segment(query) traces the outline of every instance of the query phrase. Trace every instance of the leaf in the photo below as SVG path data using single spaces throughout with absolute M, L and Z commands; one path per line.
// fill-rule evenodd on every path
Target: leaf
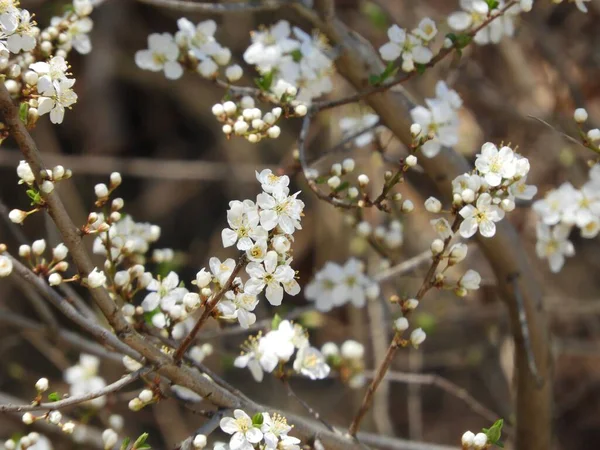
M 139 436 L 132 446 L 132 450 L 137 450 L 148 449 L 152 448 L 146 442 L 147 439 L 149 435 L 148 433 L 143 433 L 143 434 Z
M 273 330 L 277 330 L 279 326 L 282 321 L 282 318 L 276 313 L 273 318 L 271 324 L 271 329 Z
M 22 122 L 26 125 L 27 125 L 28 113 L 29 107 L 28 103 L 25 102 L 20 104 L 19 109 L 19 117 Z
M 499 419 L 488 429 L 484 428 L 482 431 L 487 435 L 488 441 L 493 444 L 501 447 L 501 443 L 499 443 L 501 436 L 503 424 L 503 419 Z
M 123 441 L 121 445 L 120 450 L 127 450 L 128 447 L 130 442 L 130 438 L 128 437 L 126 437 Z
M 498 8 L 499 4 L 499 1 L 497 0 L 485 0 L 488 6 L 490 11 L 494 10 L 494 9 Z
M 459 52 L 471 43 L 473 38 L 470 35 L 462 33 L 460 34 L 451 33 L 446 34 L 446 38 L 450 39 L 454 45 L 454 46 Z
M 427 68 L 428 66 L 425 64 L 416 63 L 415 66 L 416 70 L 418 74 L 423 74 Z
M 296 49 L 291 52 L 292 59 L 293 57 L 294 62 L 299 62 L 302 60 L 303 56 L 302 52 L 298 49 Z
M 347 181 L 343 181 L 338 187 L 334 189 L 334 192 L 340 192 L 346 190 L 350 185 L 351 184 Z
M 379 75 L 371 75 L 369 78 L 369 83 L 374 86 L 380 85 L 389 78 L 395 75 L 398 71 L 398 67 L 393 62 L 389 62 L 383 72 Z
M 258 78 L 255 78 L 254 80 L 256 84 L 261 90 L 265 91 L 269 91 L 272 85 L 274 77 L 274 71 L 271 71 L 267 73 Z
M 42 199 L 40 193 L 35 189 L 31 188 L 26 191 L 26 193 L 31 200 L 31 205 L 33 206 L 37 206 L 42 204 Z
M 261 413 L 256 413 L 252 418 L 252 422 L 254 426 L 260 426 L 263 424 L 264 418 L 263 414 Z
M 48 400 L 52 402 L 56 402 L 60 400 L 60 396 L 59 396 L 58 392 L 53 392 L 49 394 L 48 395 Z

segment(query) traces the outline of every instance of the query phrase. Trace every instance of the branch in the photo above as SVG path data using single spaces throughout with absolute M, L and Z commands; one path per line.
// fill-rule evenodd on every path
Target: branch
M 137 380 L 142 376 L 152 371 L 150 368 L 144 368 L 123 377 L 115 382 L 95 391 L 79 396 L 70 397 L 65 399 L 54 402 L 25 405 L 5 404 L 0 404 L 0 413 L 13 412 L 38 411 L 45 410 L 56 410 L 79 404 L 117 391 L 129 384 Z
M 167 8 L 181 12 L 203 12 L 216 14 L 239 13 L 265 11 L 271 11 L 292 3 L 296 0 L 250 0 L 246 2 L 222 3 L 196 2 L 181 0 L 137 0 L 141 3 Z

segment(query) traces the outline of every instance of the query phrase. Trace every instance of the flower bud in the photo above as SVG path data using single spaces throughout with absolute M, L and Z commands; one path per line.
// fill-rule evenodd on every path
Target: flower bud
M 153 399 L 154 395 L 152 391 L 148 389 L 144 389 L 139 393 L 138 398 L 144 403 L 150 403 Z
M 20 224 L 24 221 L 27 216 L 27 212 L 18 209 L 14 209 L 9 212 L 9 218 L 12 222 L 16 224 Z
M 62 179 L 63 178 L 65 174 L 65 170 L 63 166 L 61 165 L 56 165 L 52 170 L 52 178 L 54 181 L 58 181 Z
M 223 105 L 224 112 L 228 115 L 232 115 L 235 114 L 237 110 L 237 106 L 234 102 L 230 101 L 226 101 Z
M 417 162 L 418 161 L 416 156 L 414 155 L 409 155 L 408 157 L 407 155 L 405 162 L 408 167 L 412 167 L 416 166 Z
M 600 140 L 600 129 L 596 128 L 588 131 L 587 136 L 590 141 L 595 142 Z
M 467 448 L 472 447 L 474 442 L 475 434 L 470 431 L 466 431 L 463 435 L 461 439 L 462 445 Z
M 348 197 L 351 199 L 357 198 L 359 195 L 359 190 L 355 187 L 350 187 L 348 190 Z
M 238 65 L 237 64 L 227 67 L 227 68 L 225 72 L 225 75 L 230 82 L 234 82 L 237 81 L 242 78 L 243 74 L 243 69 Z
M 468 245 L 461 243 L 455 243 L 450 249 L 448 261 L 449 265 L 453 265 L 458 263 L 462 261 L 466 257 L 468 250 Z
M 51 411 L 48 416 L 48 421 L 51 423 L 56 425 L 59 424 L 62 419 L 62 414 L 58 411 L 54 410 L 56 411 Z
M 334 357 L 339 355 L 339 349 L 338 347 L 335 343 L 331 342 L 327 342 L 322 346 L 321 351 L 321 352 L 325 358 L 331 357 L 334 356 Z
M 23 414 L 22 418 L 22 422 L 27 425 L 32 424 L 36 419 L 31 413 L 27 412 L 28 413 Z
M 87 283 L 90 288 L 96 288 L 100 287 L 104 285 L 106 281 L 106 277 L 103 271 L 98 271 L 97 268 L 94 268 L 92 272 L 90 272 L 87 279 Z
M 29 258 L 31 253 L 31 247 L 28 245 L 21 245 L 19 248 L 19 256 L 23 258 Z
M 409 328 L 409 324 L 408 320 L 404 317 L 400 317 L 394 321 L 394 327 L 396 331 L 401 332 L 406 330 Z
M 444 242 L 440 239 L 435 239 L 430 246 L 432 253 L 434 256 L 440 254 L 444 249 Z
M 577 108 L 574 112 L 574 120 L 579 124 L 583 123 L 588 120 L 588 115 L 587 111 L 583 108 Z
M 285 254 L 289 251 L 291 247 L 291 243 L 288 238 L 282 235 L 277 235 L 279 236 L 275 236 L 272 240 L 271 243 L 275 251 L 280 254 Z
M 362 187 L 366 187 L 369 183 L 369 177 L 365 174 L 360 174 L 358 177 L 358 182 L 361 188 Z
M 52 252 L 53 254 L 53 259 L 56 261 L 61 261 L 65 259 L 68 253 L 68 249 L 65 244 L 61 243 L 54 248 Z
M 137 397 L 133 399 L 128 403 L 128 408 L 133 411 L 137 411 L 141 410 L 144 406 L 143 402 L 138 398 Z
M 269 138 L 274 139 L 278 138 L 279 137 L 281 133 L 281 129 L 278 126 L 274 125 L 267 130 L 267 134 Z
M 104 445 L 104 449 L 107 450 L 111 450 L 115 446 L 118 441 L 118 437 L 117 433 L 113 430 L 109 428 L 109 429 L 104 430 L 102 434 L 102 440 Z
M 203 267 L 196 275 L 196 283 L 199 288 L 203 288 L 209 285 L 212 280 L 212 276 L 210 272 L 207 272 Z
M 54 189 L 54 183 L 48 180 L 44 180 L 46 181 L 43 181 L 40 187 L 40 190 L 46 194 L 47 194 L 51 193 Z
M 473 445 L 475 449 L 481 449 L 485 448 L 488 438 L 487 440 L 487 435 L 483 433 L 477 433 L 474 437 L 473 441 Z
M 426 333 L 421 329 L 423 328 L 417 328 L 411 332 L 410 339 L 412 345 L 416 348 L 425 341 L 426 337 Z
M 506 198 L 501 201 L 500 205 L 503 210 L 507 212 L 510 212 L 514 210 L 516 206 L 515 201 L 509 198 Z
M 197 308 L 200 304 L 200 298 L 198 294 L 190 292 L 190 293 L 185 294 L 183 298 L 183 302 L 186 307 L 189 310 L 193 310 Z
M 365 221 L 361 221 L 356 227 L 356 230 L 359 235 L 363 237 L 368 237 L 371 233 L 372 229 L 371 224 Z
M 413 123 L 410 128 L 410 132 L 413 137 L 416 137 L 420 135 L 422 131 L 422 129 L 421 125 L 417 123 Z
M 37 240 L 32 243 L 32 250 L 35 255 L 39 256 L 43 254 L 46 248 L 46 243 L 44 239 L 39 239 L 41 240 Z
M 122 182 L 122 177 L 120 173 L 118 172 L 112 172 L 110 175 L 110 184 L 113 189 L 119 186 Z
M 425 202 L 424 204 L 425 208 L 428 212 L 434 213 L 438 213 L 440 212 L 442 208 L 442 204 L 441 203 L 437 198 L 433 197 L 429 197 Z
M 413 310 L 417 308 L 419 304 L 419 302 L 418 300 L 413 298 L 414 299 L 408 299 L 403 302 L 403 307 L 407 310 Z
M 63 279 L 61 275 L 60 274 L 55 272 L 55 273 L 50 274 L 48 278 L 48 282 L 50 286 L 56 286 L 62 283 Z
M 206 435 L 202 434 L 198 434 L 194 437 L 193 442 L 193 447 L 196 449 L 204 449 L 207 445 L 207 439 Z
M 36 382 L 35 386 L 36 390 L 40 393 L 47 391 L 49 386 L 49 380 L 46 378 L 41 378 Z
M 340 349 L 342 357 L 346 359 L 355 360 L 361 360 L 364 356 L 364 346 L 360 343 L 354 340 L 346 340 L 342 345 Z
M 62 431 L 66 434 L 71 434 L 73 433 L 75 428 L 75 424 L 72 422 L 68 422 L 62 425 Z
M 96 197 L 99 199 L 103 199 L 107 197 L 109 193 L 108 188 L 104 183 L 98 183 L 100 184 L 96 184 L 94 189 Z
M 295 106 L 295 112 L 298 116 L 302 117 L 306 115 L 308 111 L 306 105 L 302 104 Z
M 328 186 L 332 189 L 335 189 L 340 186 L 341 182 L 341 179 L 337 176 L 332 176 L 334 177 L 330 177 L 327 182 Z
M 401 208 L 402 212 L 407 213 L 409 213 L 413 211 L 414 209 L 414 205 L 412 201 L 410 200 L 405 200 L 402 205 Z

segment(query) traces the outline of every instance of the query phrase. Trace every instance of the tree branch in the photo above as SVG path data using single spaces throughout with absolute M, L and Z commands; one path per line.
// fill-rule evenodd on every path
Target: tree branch
M 182 0 L 138 0 L 138 2 L 155 6 L 167 8 L 181 12 L 203 12 L 215 14 L 240 13 L 250 12 L 269 11 L 275 10 L 292 3 L 297 0 L 250 0 L 246 2 L 221 3 L 197 2 Z

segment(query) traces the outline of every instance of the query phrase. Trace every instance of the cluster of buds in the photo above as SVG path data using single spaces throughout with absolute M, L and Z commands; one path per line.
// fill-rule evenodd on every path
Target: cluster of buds
M 365 385 L 366 379 L 364 372 L 365 367 L 364 354 L 364 346 L 358 342 L 353 340 L 347 340 L 339 348 L 337 344 L 331 342 L 327 342 L 322 346 L 321 351 L 330 367 L 338 373 L 342 382 L 353 389 L 359 389 Z
M 68 434 L 72 434 L 75 428 L 75 424 L 71 421 L 63 422 L 63 418 L 62 413 L 56 410 L 53 410 L 41 416 L 36 416 L 29 412 L 23 414 L 22 418 L 22 422 L 27 425 L 29 425 L 40 420 L 44 420 L 51 424 L 59 427 L 64 433 Z
M 479 433 L 475 434 L 470 431 L 468 431 L 463 434 L 461 441 L 463 450 L 481 450 L 485 449 L 489 447 L 487 434 L 483 433 Z
M 129 301 L 141 290 L 147 288 L 153 279 L 152 273 L 145 271 L 145 267 L 140 264 L 136 264 L 127 269 L 116 271 L 113 277 L 113 292 L 125 301 Z M 123 312 L 126 317 L 132 317 L 135 313 L 135 308 L 131 303 L 126 303 L 123 307 Z M 110 270 L 108 266 L 106 270 Z
M 122 183 L 122 178 L 119 172 L 114 172 L 110 174 L 110 181 L 108 186 L 103 183 L 95 184 L 94 191 L 97 198 L 95 204 L 97 207 L 101 207 L 105 205 L 109 200 L 111 195 L 116 188 Z M 111 206 L 111 211 L 119 211 L 123 206 L 123 199 L 115 199 L 119 201 L 113 203 Z M 117 222 L 120 218 L 120 215 L 117 220 L 113 220 L 113 222 Z
M 28 434 L 23 436 L 18 439 L 10 439 L 4 442 L 4 448 L 7 450 L 15 450 L 19 449 L 21 450 L 25 450 L 34 446 L 41 440 L 41 435 L 36 432 L 32 432 Z
M 72 7 L 61 17 L 54 17 L 51 19 L 50 26 L 40 32 L 39 36 L 40 40 L 40 49 L 45 56 L 49 56 L 54 52 L 55 55 L 65 57 L 73 48 L 78 52 L 82 54 L 88 54 L 91 50 L 91 43 L 88 34 L 92 29 L 93 23 L 89 16 L 93 10 L 93 6 L 90 0 L 74 0 Z
M 137 397 L 133 398 L 129 403 L 128 406 L 131 411 L 139 411 L 146 406 L 150 404 L 156 402 L 157 398 L 152 390 L 148 389 L 144 389 L 139 393 Z
M 68 253 L 68 248 L 62 242 L 52 249 L 51 260 L 44 257 L 47 247 L 46 241 L 42 238 L 33 242 L 31 246 L 24 244 L 19 247 L 19 256 L 27 262 L 34 273 L 47 277 L 48 282 L 51 286 L 55 286 L 65 282 L 76 281 L 79 277 L 76 275 L 68 279 L 63 278 L 63 274 L 69 268 L 69 263 L 65 260 Z
M 403 243 L 403 224 L 398 220 L 394 220 L 390 221 L 387 227 L 384 224 L 374 227 L 367 221 L 363 220 L 356 224 L 356 230 L 358 235 L 362 237 L 374 239 L 378 244 L 382 245 L 391 250 L 395 250 L 401 247 Z M 406 200 L 405 202 L 410 202 L 410 200 Z
M 596 128 L 591 129 L 586 132 L 583 129 L 583 125 L 588 119 L 588 115 L 587 111 L 583 108 L 577 108 L 574 113 L 574 119 L 578 127 L 578 131 L 583 144 L 585 146 L 597 153 L 600 153 L 600 149 L 599 145 L 600 141 L 600 129 Z

